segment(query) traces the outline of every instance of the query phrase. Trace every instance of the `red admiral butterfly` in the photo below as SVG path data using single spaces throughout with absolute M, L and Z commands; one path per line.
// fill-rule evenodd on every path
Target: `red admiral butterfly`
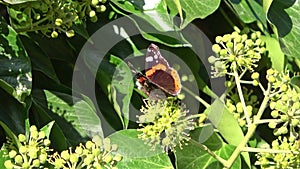
M 152 44 L 148 47 L 145 59 L 145 69 L 144 73 L 142 73 L 136 70 L 131 63 L 127 63 L 131 69 L 133 73 L 135 73 L 139 82 L 144 88 L 144 92 L 149 96 L 154 89 L 158 89 L 162 90 L 165 94 L 173 96 L 175 96 L 179 93 L 181 89 L 181 85 L 180 78 L 177 71 L 174 68 L 170 67 L 167 61 L 161 54 L 157 45 Z

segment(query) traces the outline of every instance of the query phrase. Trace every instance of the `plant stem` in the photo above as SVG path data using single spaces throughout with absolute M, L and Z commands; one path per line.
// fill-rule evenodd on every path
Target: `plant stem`
M 233 164 L 236 159 L 240 154 L 243 150 L 246 145 L 255 132 L 258 125 L 256 122 L 257 121 L 259 121 L 261 117 L 262 116 L 265 109 L 267 108 L 270 97 L 269 96 L 271 88 L 271 86 L 269 82 L 268 84 L 268 88 L 264 94 L 265 96 L 261 105 L 256 116 L 254 118 L 254 123 L 251 124 L 244 138 L 240 144 L 237 147 L 231 156 L 228 160 L 226 164 L 223 166 L 226 168 L 230 168 Z
M 251 125 L 252 122 L 251 121 L 249 114 L 247 110 L 246 105 L 243 94 L 241 86 L 241 80 L 237 71 L 235 69 L 234 71 L 234 75 L 237 88 L 240 101 L 241 101 L 243 109 L 246 119 L 248 125 Z
M 198 101 L 202 104 L 207 108 L 210 107 L 210 104 L 208 103 L 204 100 L 198 96 L 196 95 L 191 91 L 187 88 L 183 86 L 182 89 L 186 91 L 187 93 L 191 95 Z
M 221 157 L 217 155 L 207 147 L 204 145 L 192 139 L 191 138 L 191 142 L 197 143 L 195 144 L 201 148 L 201 149 L 205 151 L 209 154 L 214 158 L 224 165 L 228 162 L 227 161 Z
M 296 151 L 288 150 L 276 150 L 272 149 L 258 148 L 248 147 L 244 147 L 243 150 L 245 152 L 249 152 L 264 153 L 274 153 L 272 154 L 277 153 L 287 153 L 300 154 Z

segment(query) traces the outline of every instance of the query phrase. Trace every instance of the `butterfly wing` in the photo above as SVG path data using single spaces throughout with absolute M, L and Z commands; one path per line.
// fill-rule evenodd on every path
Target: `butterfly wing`
M 147 51 L 145 61 L 145 70 L 147 70 L 158 64 L 164 65 L 165 67 L 169 67 L 169 65 L 166 59 L 162 57 L 161 53 L 160 52 L 159 47 L 154 44 L 150 44 L 150 45 L 147 49 Z

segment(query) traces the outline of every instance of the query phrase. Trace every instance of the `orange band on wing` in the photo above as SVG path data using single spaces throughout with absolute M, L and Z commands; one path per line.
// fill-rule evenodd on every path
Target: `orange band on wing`
M 154 74 L 156 70 L 161 70 L 166 71 L 167 70 L 167 66 L 166 66 L 163 64 L 160 63 L 156 65 L 151 68 L 145 72 L 146 77 L 150 77 L 152 74 L 153 76 L 153 72 Z

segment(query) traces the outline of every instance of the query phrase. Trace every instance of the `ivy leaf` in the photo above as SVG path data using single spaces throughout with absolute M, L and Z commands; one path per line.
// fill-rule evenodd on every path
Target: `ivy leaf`
M 0 61 L 1 65 L 0 70 L 0 88 L 4 89 L 7 92 L 19 101 L 19 102 L 24 103 L 26 97 L 30 95 L 32 85 L 31 66 L 29 58 L 16 32 L 9 26 L 5 22 L 1 17 L 0 20 Z
M 196 0 L 182 0 L 180 1 L 183 11 L 185 12 L 186 16 L 185 16 L 183 24 L 181 25 L 181 29 L 182 29 L 195 19 L 197 18 L 204 19 L 218 9 L 219 6 L 221 1 L 219 0 L 200 0 L 202 1 Z
M 195 141 L 191 141 L 188 145 L 184 146 L 183 146 L 182 150 L 176 150 L 176 153 L 175 153 L 177 161 L 176 166 L 177 164 L 177 168 L 184 169 L 191 169 L 189 168 L 198 169 L 212 169 L 210 168 L 219 169 L 223 169 L 223 165 L 219 162 L 213 157 L 205 151 L 200 148 L 199 143 Z M 235 148 L 234 146 L 230 145 L 223 145 L 222 148 L 217 151 L 213 152 L 217 155 L 223 158 L 224 159 L 229 159 Z M 232 169 L 240 169 L 241 167 L 241 159 L 239 156 L 231 168 Z
M 119 58 L 115 56 L 111 55 L 110 60 L 110 62 L 116 65 L 116 70 L 112 79 L 110 87 L 110 94 L 109 94 L 114 106 L 115 110 L 118 114 L 123 124 L 123 128 L 125 129 L 128 127 L 129 119 L 129 111 L 130 101 L 132 94 L 134 86 L 132 78 L 132 74 L 126 63 Z
M 261 36 L 261 38 L 266 44 L 266 49 L 267 49 L 269 53 L 268 55 L 271 60 L 273 68 L 279 71 L 283 71 L 284 70 L 285 62 L 285 58 L 284 54 L 281 49 L 279 41 L 275 38 L 267 36 Z
M 173 166 L 167 154 L 162 152 L 161 149 L 153 150 L 140 139 L 138 137 L 138 133 L 135 129 L 132 129 L 128 130 L 123 130 L 116 132 L 108 137 L 111 139 L 111 143 L 119 145 L 118 146 L 118 148 L 117 153 L 121 154 L 123 158 L 122 159 L 117 165 L 118 168 L 127 169 L 137 168 L 141 168 L 162 169 L 173 169 Z
M 283 53 L 290 57 L 298 59 L 300 59 L 300 52 L 297 47 L 298 46 L 300 45 L 300 41 L 298 37 L 300 36 L 299 24 L 300 22 L 300 15 L 298 11 L 300 10 L 300 2 L 298 1 L 288 1 L 274 0 L 271 4 L 268 9 L 264 9 L 268 12 L 267 14 L 269 22 L 275 26 L 277 31 L 277 34 L 280 40 Z

